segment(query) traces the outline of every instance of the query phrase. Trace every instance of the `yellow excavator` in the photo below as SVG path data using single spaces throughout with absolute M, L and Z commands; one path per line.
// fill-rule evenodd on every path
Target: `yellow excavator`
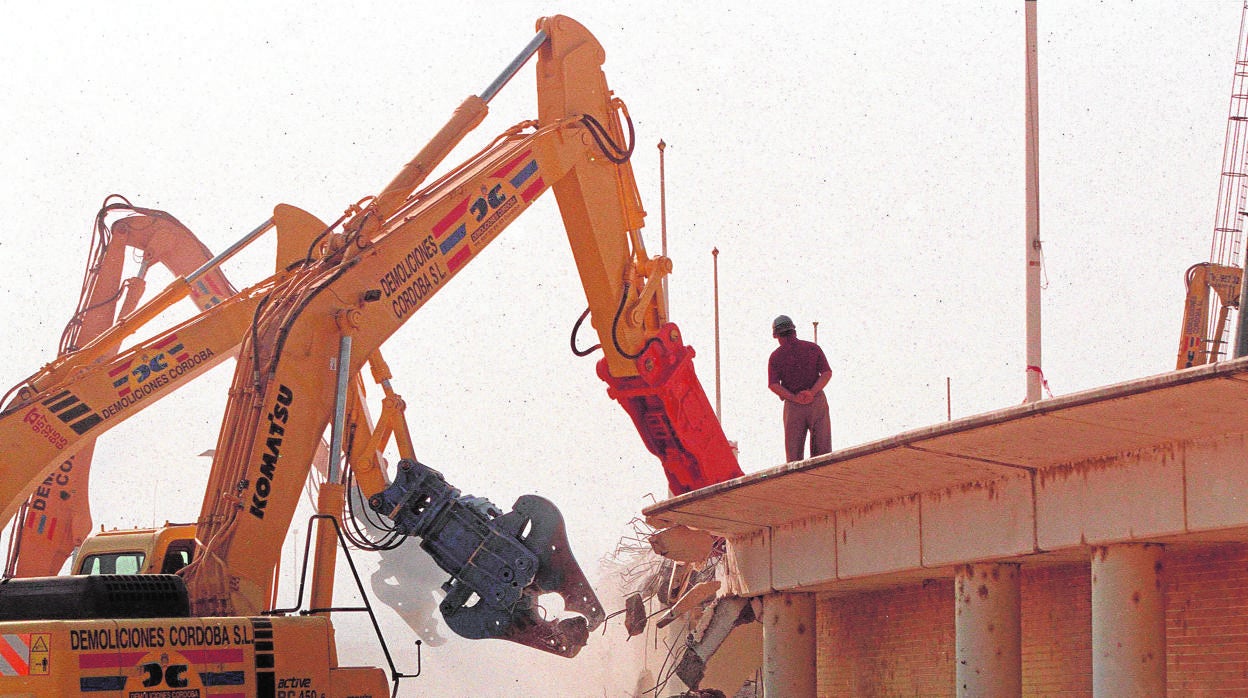
M 167 212 L 135 206 L 124 197 L 115 194 L 107 197 L 95 217 L 93 235 L 78 306 L 64 328 L 58 349 L 59 357 L 69 357 L 134 311 L 146 290 L 146 273 L 159 263 L 176 276 L 190 275 L 212 258 L 211 252 L 189 229 Z M 65 454 L 51 474 L 38 484 L 14 517 L 4 577 L 55 576 L 93 527 L 88 491 L 94 439 L 87 439 Z M 207 269 L 186 292 L 198 311 L 206 311 L 237 292 L 219 268 Z M 138 268 L 123 280 L 126 260 L 133 255 L 139 258 Z M 131 373 L 150 369 L 150 363 L 132 368 Z M 103 358 L 116 348 L 112 347 L 99 355 Z
M 9 642 L 9 672 L 0 667 L 0 694 L 123 696 L 379 696 L 391 693 L 382 668 L 338 666 L 330 614 L 346 489 L 356 486 L 388 533 L 376 548 L 414 537 L 449 576 L 440 609 L 449 627 L 464 637 L 504 639 L 571 658 L 605 614 L 570 551 L 561 517 L 552 502 L 525 494 L 508 511 L 483 498 L 465 495 L 416 456 L 380 347 L 539 196 L 553 188 L 588 302 L 587 316 L 603 353 L 596 367 L 611 396 L 627 410 L 648 448 L 660 458 L 672 492 L 682 493 L 742 475 L 692 366 L 693 352 L 667 317 L 662 280 L 672 268 L 669 259 L 647 255 L 641 236 L 644 214 L 629 162 L 632 126 L 623 103 L 609 90 L 601 69 L 606 54 L 590 33 L 569 17 L 539 19 L 536 36 L 497 81 L 464 102 L 434 139 L 376 196 L 362 200 L 329 226 L 293 206 L 278 205 L 269 221 L 83 347 L 23 381 L 0 410 L 0 514 L 9 518 L 66 455 L 144 405 L 235 352 L 239 357 L 195 534 L 194 559 L 174 574 L 14 578 L 0 584 L 0 632 Z M 277 234 L 276 273 L 187 321 L 118 352 L 117 347 L 241 247 L 274 228 Z M 319 493 L 314 568 L 309 606 L 274 609 L 274 574 L 303 484 L 327 429 L 330 433 L 328 476 Z M 534 53 L 537 57 L 538 116 L 501 133 L 489 146 L 429 184 L 424 182 L 461 139 L 485 118 L 487 103 Z M 387 396 L 375 425 L 366 416 L 361 373 L 366 363 Z M 550 593 L 562 595 L 568 618 L 543 618 L 536 599 Z M 392 438 L 403 460 L 387 471 L 379 455 Z M 395 691 L 402 674 L 389 667 Z
M 1242 269 L 1209 262 L 1192 265 L 1185 274 L 1186 293 L 1180 342 L 1175 369 L 1183 369 L 1218 361 L 1225 350 L 1223 337 L 1227 334 L 1230 311 L 1239 307 Z M 1210 311 L 1216 307 L 1216 313 Z

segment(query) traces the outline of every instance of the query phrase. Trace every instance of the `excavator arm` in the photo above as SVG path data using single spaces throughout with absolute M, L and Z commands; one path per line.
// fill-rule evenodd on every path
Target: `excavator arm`
M 294 270 L 260 302 L 241 350 L 199 524 L 200 556 L 183 571 L 196 615 L 252 615 L 266 610 L 275 561 L 297 505 L 302 482 L 344 391 L 341 387 L 409 319 L 549 188 L 554 189 L 604 355 L 597 372 L 609 383 L 608 393 L 627 408 L 648 447 L 661 458 L 673 491 L 683 492 L 742 474 L 690 365 L 693 353 L 666 317 L 661 281 L 671 262 L 647 255 L 639 233 L 644 215 L 628 160 L 622 103 L 613 97 L 602 74 L 603 49 L 582 26 L 565 16 L 539 20 L 537 37 L 530 47 L 538 56 L 539 119 L 508 130 L 482 151 L 423 189 L 416 189 L 466 132 L 481 122 L 498 80 L 480 97 L 470 97 L 429 145 L 370 203 L 323 237 L 319 258 Z M 464 498 L 434 470 L 409 458 L 391 483 L 376 469 L 356 480 L 377 511 L 392 519 L 397 530 L 417 537 L 453 577 L 448 588 L 449 623 L 465 635 L 509 638 L 561 653 L 573 653 L 584 640 L 548 620 L 540 633 L 523 635 L 526 625 L 540 620 L 530 601 L 545 591 L 584 597 L 587 631 L 602 619 L 566 546 L 557 509 L 523 497 L 509 514 L 477 498 Z M 490 608 L 465 612 L 474 593 Z
M 1243 272 L 1241 268 L 1211 263 L 1202 263 L 1191 266 L 1185 275 L 1186 293 L 1180 343 L 1176 365 L 1179 370 L 1217 361 L 1220 356 L 1230 310 L 1239 306 L 1240 285 Z M 1216 316 L 1210 311 L 1216 306 Z
M 177 279 L 139 308 L 135 292 L 128 293 L 116 315 L 117 296 L 103 293 L 100 303 L 89 302 L 104 288 L 142 290 L 142 277 L 119 283 L 121 257 L 114 253 L 98 254 L 103 246 L 120 252 L 117 236 L 144 250 L 147 265 L 159 260 L 175 271 L 190 266 L 208 251 L 180 223 L 165 213 L 107 202 L 99 220 L 119 207 L 136 213 L 113 223 L 111 244 L 96 243 L 84 285 L 84 301 L 63 336 L 61 355 L 10 389 L 0 401 L 0 501 L 0 521 L 11 521 L 29 494 L 65 473 L 57 473 L 68 457 L 85 449 L 101 434 L 234 355 L 246 334 L 254 329 L 254 316 L 275 290 L 290 280 L 292 270 L 306 264 L 325 225 L 294 207 L 279 205 L 270 218 L 220 254 Z M 219 269 L 222 263 L 264 234 L 277 229 L 276 272 L 270 277 L 236 294 Z M 203 312 L 193 318 L 121 350 L 122 344 L 179 301 L 189 296 Z
M 628 159 L 631 153 L 632 125 L 629 119 L 627 136 L 620 115 L 628 119 L 625 107 L 608 88 L 601 67 L 606 57 L 600 44 L 580 25 L 566 17 L 553 17 L 538 24 L 553 37 L 539 52 L 538 81 L 539 122 L 543 127 L 561 123 L 559 146 L 551 155 L 552 185 L 604 354 L 597 373 L 609 385 L 608 394 L 627 410 L 648 449 L 661 459 L 671 492 L 679 494 L 743 475 L 692 366 L 694 350 L 684 344 L 679 329 L 668 321 L 662 280 L 671 270 L 670 259 L 647 256 L 640 233 L 645 215 Z
M 60 357 L 13 388 L 0 411 L 0 472 L 0 520 L 9 520 L 47 477 L 55 475 L 58 464 L 106 431 L 231 356 L 250 327 L 252 316 L 272 285 L 270 280 L 223 300 L 210 310 L 119 352 L 120 342 L 188 291 L 186 282 L 179 282 L 73 354 Z
M 167 212 L 134 206 L 120 195 L 107 196 L 95 220 L 94 233 L 78 306 L 62 334 L 58 355 L 65 358 L 98 337 L 136 309 L 146 287 L 146 271 L 160 263 L 176 276 L 190 275 L 213 257 L 210 250 L 188 229 Z M 88 437 L 62 458 L 53 472 L 39 484 L 18 513 L 5 569 L 5 578 L 55 575 L 93 526 L 87 489 L 95 439 Z M 209 270 L 187 289 L 189 297 L 200 311 L 206 311 L 236 292 L 219 267 Z M 142 255 L 137 272 L 123 280 L 125 261 L 130 252 Z M 100 356 L 112 356 L 112 350 Z

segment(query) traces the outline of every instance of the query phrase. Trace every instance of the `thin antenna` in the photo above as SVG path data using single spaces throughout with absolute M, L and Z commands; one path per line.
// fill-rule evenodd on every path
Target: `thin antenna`
M 712 248 L 713 267 L 714 311 L 715 371 L 715 411 L 717 419 L 722 425 L 721 400 L 721 369 L 720 336 L 719 298 L 718 279 L 718 248 Z
M 658 142 L 660 173 L 660 212 L 661 234 L 661 254 L 664 258 L 668 258 L 667 231 L 666 202 L 665 169 L 665 154 L 666 144 L 662 139 Z M 670 310 L 668 306 L 670 297 L 668 282 L 669 276 L 665 275 L 661 281 L 663 291 L 664 305 L 662 311 L 665 317 L 670 318 Z

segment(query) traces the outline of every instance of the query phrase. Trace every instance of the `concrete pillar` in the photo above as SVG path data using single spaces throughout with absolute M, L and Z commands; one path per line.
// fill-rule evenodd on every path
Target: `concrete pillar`
M 959 566 L 955 576 L 956 612 L 955 628 L 956 638 L 956 683 L 958 696 L 1011 697 L 1022 695 L 1021 653 L 1021 626 L 1019 565 L 1011 563 L 989 563 Z
M 814 595 L 809 593 L 776 593 L 763 596 L 763 681 L 764 695 L 768 698 L 816 698 L 816 619 Z
M 1118 544 L 1094 548 L 1091 563 L 1091 592 L 1093 695 L 1105 698 L 1121 696 L 1145 697 L 1166 695 L 1166 654 L 1164 582 L 1162 557 L 1163 546 L 1155 544 Z

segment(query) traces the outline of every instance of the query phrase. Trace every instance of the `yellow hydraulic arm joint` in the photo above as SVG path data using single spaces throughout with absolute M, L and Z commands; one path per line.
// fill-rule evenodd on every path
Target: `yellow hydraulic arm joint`
M 655 300 L 658 293 L 663 290 L 663 280 L 672 272 L 672 261 L 666 257 L 658 256 L 648 260 L 644 269 L 645 280 L 638 297 L 634 304 L 630 316 L 633 324 L 640 327 L 645 320 L 644 316 L 646 311 L 653 308 L 657 312 L 661 312 L 662 305 Z M 666 318 L 660 315 L 656 320 L 656 327 L 666 322 Z
M 374 381 L 383 388 L 384 396 L 381 403 L 381 412 L 371 430 L 365 404 L 365 392 L 362 379 L 357 375 L 353 384 L 352 399 L 348 410 L 352 417 L 349 422 L 354 432 L 351 444 L 349 460 L 353 475 L 361 491 L 370 494 L 384 490 L 389 484 L 381 464 L 381 455 L 392 438 L 401 458 L 415 460 L 416 456 L 405 414 L 406 402 L 393 390 L 390 370 L 378 349 L 369 358 L 370 368 Z

